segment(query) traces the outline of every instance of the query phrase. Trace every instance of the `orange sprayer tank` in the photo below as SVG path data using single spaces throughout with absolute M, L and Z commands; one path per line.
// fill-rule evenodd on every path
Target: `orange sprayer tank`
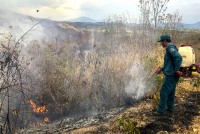
M 187 45 L 181 45 L 178 50 L 183 59 L 181 66 L 182 67 L 189 67 L 193 64 L 195 64 L 195 54 L 194 49 L 190 46 L 192 45 L 185 44 Z

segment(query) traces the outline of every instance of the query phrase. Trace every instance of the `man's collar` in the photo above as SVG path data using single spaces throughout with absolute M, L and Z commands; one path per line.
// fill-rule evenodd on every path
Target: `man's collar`
M 166 49 L 170 46 L 175 45 L 171 42 L 169 43 L 168 44 L 165 48 Z

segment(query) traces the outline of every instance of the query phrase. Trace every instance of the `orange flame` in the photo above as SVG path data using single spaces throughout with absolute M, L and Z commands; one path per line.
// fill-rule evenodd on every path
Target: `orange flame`
M 46 117 L 42 120 L 45 122 L 49 122 L 49 118 Z
M 49 111 L 47 110 L 45 105 L 43 106 L 39 106 L 37 107 L 35 103 L 31 100 L 28 101 L 32 107 L 34 112 L 37 113 L 47 113 Z

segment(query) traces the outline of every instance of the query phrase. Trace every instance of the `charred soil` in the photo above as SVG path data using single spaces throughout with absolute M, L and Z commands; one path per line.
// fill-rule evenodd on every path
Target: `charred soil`
M 82 128 L 80 128 L 65 132 L 63 132 L 64 134 L 71 133 L 69 134 L 78 133 L 93 133 L 91 134 L 98 133 L 133 133 L 133 129 L 135 133 L 148 134 L 152 134 L 161 133 L 165 134 L 169 133 L 174 134 L 178 133 L 183 134 L 200 134 L 200 91 L 198 90 L 194 90 L 190 91 L 179 87 L 177 90 L 175 104 L 175 109 L 174 113 L 166 113 L 162 115 L 160 115 L 156 114 L 156 107 L 152 104 L 152 100 L 153 101 L 151 97 L 147 97 L 136 104 L 135 104 L 126 110 L 122 113 L 111 119 L 105 121 L 98 124 Z M 125 123 L 126 122 L 129 122 L 129 126 L 131 123 L 135 123 L 135 128 L 125 129 L 124 126 L 120 126 L 119 123 L 119 119 L 123 119 Z M 134 121 L 135 122 L 130 122 L 130 120 Z M 140 130 L 138 131 L 140 132 L 136 131 L 135 130 Z

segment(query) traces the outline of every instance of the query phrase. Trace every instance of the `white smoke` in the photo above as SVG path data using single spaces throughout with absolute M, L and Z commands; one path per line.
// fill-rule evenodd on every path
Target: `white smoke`
M 138 99 L 142 98 L 145 94 L 146 93 L 151 89 L 149 84 L 148 86 L 147 83 L 147 77 L 146 72 L 144 68 L 143 63 L 142 65 L 139 57 L 140 56 L 136 56 L 135 60 L 134 60 L 133 64 L 130 69 L 129 69 L 127 73 L 130 75 L 131 79 L 127 86 L 126 85 L 125 92 L 126 92 L 128 96 L 132 97 L 134 99 Z
M 42 26 L 40 24 L 36 25 L 40 20 L 39 19 L 35 19 L 29 16 L 25 16 L 12 12 L 11 12 L 7 10 L 0 10 L 0 17 L 1 21 L 0 24 L 1 32 L 0 30 L 0 35 L 5 35 L 5 33 L 8 33 L 12 35 L 12 39 L 17 40 L 21 38 L 24 35 L 22 34 L 26 34 L 27 35 L 23 37 L 25 38 L 20 39 L 23 41 L 23 43 L 27 44 L 32 40 L 39 40 L 43 39 L 45 34 L 44 35 L 44 30 Z M 34 28 L 30 30 L 30 28 L 34 26 L 35 24 L 35 27 Z M 30 32 L 27 32 L 28 31 Z

